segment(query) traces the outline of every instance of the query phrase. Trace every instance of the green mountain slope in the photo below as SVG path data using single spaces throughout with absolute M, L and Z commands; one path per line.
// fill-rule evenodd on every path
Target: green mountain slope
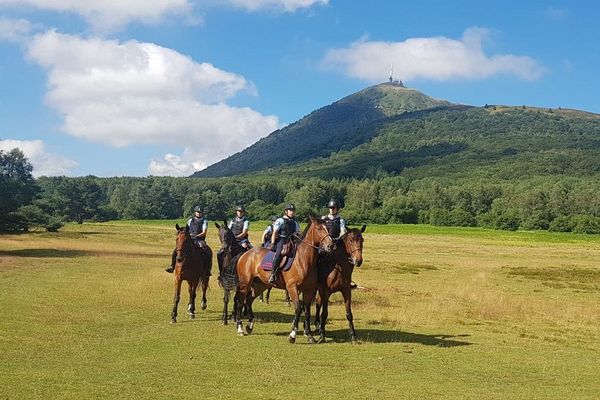
M 357 177 L 371 177 L 377 174 L 401 174 L 412 179 L 421 179 L 426 177 L 449 178 L 477 178 L 516 180 L 532 176 L 553 175 L 586 176 L 600 173 L 600 115 L 571 110 L 553 110 L 525 107 L 505 107 L 497 106 L 485 107 L 450 106 L 441 108 L 402 114 L 379 121 L 372 126 L 373 136 L 371 140 L 348 151 L 340 151 L 327 158 L 316 159 L 290 167 L 279 172 L 327 178 Z
M 317 110 L 296 122 L 274 132 L 242 151 L 233 155 L 194 174 L 194 176 L 209 177 L 228 176 L 249 173 L 301 162 L 319 157 L 326 157 L 339 150 L 348 150 L 371 140 L 377 132 L 373 130 L 373 123 L 409 112 L 450 105 L 447 101 L 436 100 L 413 89 L 406 88 L 399 85 L 386 83 L 367 88 L 327 106 Z

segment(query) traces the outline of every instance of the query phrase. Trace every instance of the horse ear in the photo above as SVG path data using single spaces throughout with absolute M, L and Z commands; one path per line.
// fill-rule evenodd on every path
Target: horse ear
M 222 227 L 216 222 L 215 221 L 215 225 L 217 229 L 220 229 Z
M 363 225 L 360 231 L 362 232 L 360 233 L 364 233 L 366 229 L 366 225 Z
M 186 234 L 190 235 L 189 234 L 190 230 L 189 231 L 189 227 L 190 226 L 186 225 L 185 230 Z
M 175 226 L 177 231 L 180 231 L 181 229 L 179 225 L 178 224 L 177 222 Z
M 226 227 L 228 226 L 226 220 L 223 220 L 223 226 Z

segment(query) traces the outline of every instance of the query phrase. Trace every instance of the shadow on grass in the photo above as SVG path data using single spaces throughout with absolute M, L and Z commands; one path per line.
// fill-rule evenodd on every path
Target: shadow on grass
M 74 250 L 46 249 L 20 249 L 18 250 L 4 250 L 0 251 L 0 256 L 26 257 L 37 258 L 69 258 L 82 257 L 88 255 L 88 253 L 84 251 Z
M 375 343 L 408 343 L 421 344 L 430 346 L 447 347 L 467 346 L 473 343 L 461 340 L 456 340 L 456 338 L 463 338 L 471 336 L 466 334 L 458 335 L 435 334 L 431 335 L 407 332 L 399 330 L 381 329 L 356 329 L 357 336 L 360 341 Z M 325 332 L 327 339 L 337 343 L 349 342 L 348 329 L 340 329 Z

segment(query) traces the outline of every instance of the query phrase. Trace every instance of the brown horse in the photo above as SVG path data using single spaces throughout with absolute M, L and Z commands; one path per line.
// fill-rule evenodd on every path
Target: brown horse
M 335 251 L 330 254 L 320 255 L 318 262 L 318 294 L 316 302 L 316 308 L 315 323 L 320 335 L 319 342 L 320 343 L 325 341 L 325 327 L 328 314 L 328 307 L 329 297 L 334 293 L 339 291 L 343 295 L 349 328 L 350 339 L 354 344 L 357 340 L 353 321 L 353 317 L 351 307 L 351 279 L 354 266 L 359 267 L 362 263 L 362 252 L 364 240 L 362 235 L 367 227 L 364 224 L 361 229 L 349 229 L 342 239 L 341 244 L 336 247 Z
M 196 290 L 201 280 L 203 293 L 201 305 L 202 310 L 206 309 L 206 292 L 208 285 L 212 263 L 212 250 L 207 245 L 205 249 L 199 249 L 190 236 L 189 227 L 181 228 L 177 223 L 176 254 L 176 261 L 174 273 L 175 281 L 175 292 L 173 309 L 171 315 L 171 323 L 177 323 L 177 310 L 180 296 L 182 281 L 187 281 L 189 289 L 189 299 L 188 311 L 190 318 L 195 319 L 195 306 Z
M 317 251 L 320 247 L 327 252 L 331 251 L 333 244 L 332 240 L 323 221 L 311 216 L 309 224 L 300 238 L 292 265 L 288 271 L 280 271 L 274 286 L 281 289 L 287 288 L 295 308 L 295 313 L 289 339 L 290 343 L 295 343 L 300 315 L 304 308 L 305 314 L 304 332 L 310 344 L 315 342 L 310 331 L 310 305 L 316 293 L 317 277 L 316 263 L 317 259 Z M 263 270 L 260 266 L 263 258 L 270 250 L 262 248 L 256 248 L 243 254 L 237 263 L 237 273 L 239 284 L 236 294 L 236 308 L 237 330 L 238 334 L 243 335 L 242 322 L 242 303 L 246 304 L 249 320 L 245 330 L 250 334 L 253 330 L 254 316 L 252 308 L 252 303 L 256 297 L 266 289 L 273 286 L 268 283 L 270 272 Z M 302 293 L 302 304 L 299 298 Z
M 224 291 L 223 303 L 224 303 L 222 318 L 223 325 L 227 325 L 229 320 L 228 311 L 228 306 L 231 290 L 236 289 L 238 284 L 237 277 L 235 270 L 235 263 L 241 254 L 248 250 L 240 245 L 236 238 L 234 233 L 230 230 L 225 222 L 222 226 L 215 222 L 221 244 L 221 248 L 217 254 L 219 269 L 219 283 Z

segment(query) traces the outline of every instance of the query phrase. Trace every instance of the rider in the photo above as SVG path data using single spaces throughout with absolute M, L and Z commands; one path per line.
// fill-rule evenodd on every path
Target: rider
M 207 219 L 203 217 L 203 212 L 202 207 L 198 206 L 193 208 L 194 215 L 188 219 L 187 226 L 189 227 L 190 235 L 195 244 L 201 249 L 203 249 L 207 247 L 205 240 L 207 231 L 208 223 Z M 170 273 L 174 271 L 176 260 L 177 253 L 175 249 L 172 255 L 172 259 L 171 264 L 164 270 Z
M 238 242 L 244 249 L 248 249 L 253 248 L 248 239 L 249 219 L 245 215 L 245 207 L 239 204 L 236 208 L 236 216 L 229 222 L 228 227 L 234 234 Z
M 329 202 L 327 206 L 329 209 L 329 214 L 325 215 L 321 218 L 325 223 L 327 227 L 329 234 L 336 244 L 340 239 L 347 231 L 346 224 L 343 218 L 339 215 L 340 205 L 337 200 L 332 198 Z
M 275 222 L 278 218 L 274 215 L 270 217 L 271 223 L 265 229 L 263 233 L 261 241 L 262 243 L 262 247 L 266 248 L 270 248 L 271 246 L 271 240 L 273 231 L 273 227 Z
M 281 253 L 283 246 L 291 240 L 293 235 L 300 232 L 300 227 L 297 221 L 295 221 L 295 205 L 290 203 L 285 207 L 283 216 L 275 221 L 271 238 L 271 251 L 275 251 L 272 263 L 273 269 L 269 279 L 269 283 L 274 284 L 277 278 L 277 274 L 280 268 L 279 264 L 282 258 Z

